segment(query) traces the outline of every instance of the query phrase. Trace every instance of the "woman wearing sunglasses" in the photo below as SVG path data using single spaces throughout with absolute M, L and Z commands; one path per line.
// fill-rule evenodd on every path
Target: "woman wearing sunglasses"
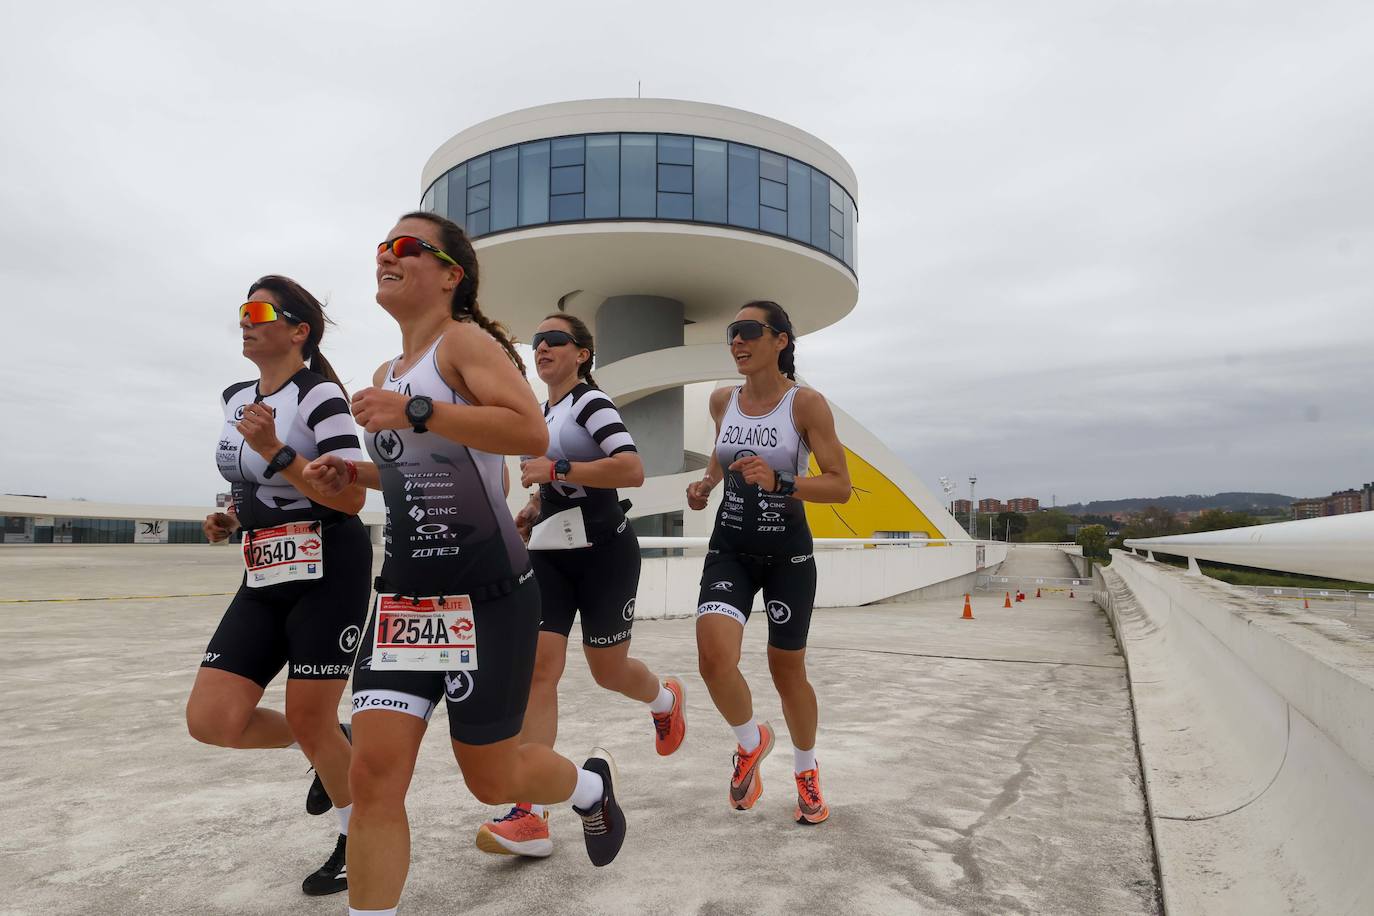
M 812 541 L 802 502 L 844 503 L 851 491 L 844 450 L 836 435 L 832 414 L 822 394 L 795 382 L 795 341 L 789 317 L 777 302 L 757 301 L 743 306 L 727 329 L 726 341 L 745 384 L 712 392 L 709 405 L 718 433 L 705 478 L 687 486 L 688 505 L 694 510 L 705 509 L 712 489 L 724 478 L 725 489 L 703 568 L 697 616 L 698 667 L 716 706 L 738 739 L 729 791 L 729 803 L 738 810 L 752 809 L 762 791 L 759 767 L 774 745 L 773 726 L 755 720 L 750 689 L 738 668 L 744 629 L 756 594 L 761 590 L 768 618 L 768 663 L 794 747 L 794 774 L 799 798 L 794 816 L 798 823 L 817 824 L 830 815 L 822 795 L 814 748 L 818 717 L 817 700 L 806 673 L 805 650 L 817 583 Z M 814 454 L 821 473 L 807 477 L 808 455 Z
M 337 718 L 338 702 L 349 677 L 367 613 L 372 550 L 368 532 L 357 516 L 364 503 L 364 488 L 346 483 L 327 496 L 308 483 L 303 473 L 309 460 L 330 454 L 346 471 L 364 457 L 341 383 L 319 349 L 326 319 L 321 304 L 296 282 L 281 276 L 265 276 L 253 284 L 239 312 L 243 354 L 257 366 L 260 377 L 232 385 L 223 392 L 224 423 L 216 454 L 219 471 L 232 486 L 233 512 L 208 515 L 204 528 L 209 541 L 223 541 L 242 526 L 245 571 L 243 579 L 206 650 L 185 711 L 190 734 L 203 743 L 232 748 L 283 748 L 297 744 L 314 767 L 327 797 L 318 814 L 335 804 L 340 826 L 335 850 L 323 867 L 304 880 L 303 891 L 314 896 L 345 890 L 344 861 L 350 809 L 348 781 L 350 750 Z M 289 664 L 284 714 L 258 706 L 268 683 Z
M 383 492 L 387 512 L 386 545 L 376 607 L 365 635 L 353 687 L 352 830 L 348 853 L 351 912 L 395 913 L 409 866 L 409 829 L 404 802 L 428 719 L 437 704 L 446 703 L 452 749 L 470 791 L 484 804 L 571 802 L 583 819 L 584 841 L 593 864 L 607 865 L 618 853 L 626 829 L 615 795 L 614 765 L 599 749 L 580 768 L 545 745 L 519 743 L 540 626 L 540 594 L 525 547 L 501 494 L 502 454 L 543 454 L 549 436 L 517 355 L 503 329 L 483 316 L 477 304 L 478 263 L 461 227 L 430 212 L 404 215 L 377 250 L 377 301 L 401 326 L 402 354 L 378 368 L 371 387 L 355 394 L 353 405 L 373 461 L 357 465 L 358 481 Z M 343 463 L 326 455 L 307 472 L 328 491 L 344 484 L 348 473 Z
M 521 485 L 538 487 L 515 521 L 527 541 L 542 600 L 542 618 L 528 710 L 520 740 L 552 747 L 557 734 L 558 684 L 564 669 L 569 635 L 580 609 L 584 652 L 593 677 L 599 686 L 647 704 L 654 725 L 656 753 L 665 756 L 677 751 L 685 732 L 682 683 L 675 677 L 662 681 L 629 651 L 640 565 L 638 541 L 626 518 L 616 487 L 639 487 L 644 481 L 643 465 L 632 438 L 611 399 L 595 386 L 591 373 L 595 342 L 584 321 L 559 313 L 543 320 L 532 339 L 536 368 L 549 393 L 543 409 L 550 437 L 546 455 L 522 461 Z M 553 849 L 544 806 L 523 801 L 479 829 L 475 843 L 483 852 L 547 857 Z

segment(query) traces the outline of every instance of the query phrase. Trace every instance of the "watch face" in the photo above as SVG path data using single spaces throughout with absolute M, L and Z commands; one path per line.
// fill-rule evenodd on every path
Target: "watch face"
M 433 411 L 432 402 L 427 398 L 416 397 L 407 403 L 407 413 L 413 420 L 423 421 L 429 418 Z

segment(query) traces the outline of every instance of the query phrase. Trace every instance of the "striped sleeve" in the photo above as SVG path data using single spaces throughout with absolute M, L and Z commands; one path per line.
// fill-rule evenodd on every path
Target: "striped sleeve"
M 367 460 L 361 449 L 356 427 L 341 389 L 333 382 L 322 382 L 309 389 L 300 400 L 300 415 L 306 417 L 306 424 L 313 433 L 320 454 L 333 453 L 350 460 Z
M 591 389 L 572 406 L 576 422 L 590 434 L 607 457 L 624 452 L 638 452 L 635 444 L 619 413 L 611 399 L 598 389 Z

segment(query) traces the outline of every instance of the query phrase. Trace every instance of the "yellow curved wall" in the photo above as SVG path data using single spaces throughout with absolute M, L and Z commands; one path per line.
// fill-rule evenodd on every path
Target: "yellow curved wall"
M 906 531 L 925 534 L 934 539 L 945 536 L 894 483 L 852 451 L 845 448 L 853 492 L 849 501 L 843 504 L 806 503 L 805 508 L 809 525 L 815 537 L 869 538 L 877 531 Z M 813 455 L 810 461 L 810 473 L 819 474 L 819 468 Z

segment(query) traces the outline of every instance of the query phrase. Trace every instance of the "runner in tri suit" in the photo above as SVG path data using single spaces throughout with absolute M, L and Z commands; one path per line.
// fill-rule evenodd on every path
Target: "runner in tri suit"
M 429 212 L 404 215 L 377 250 L 378 302 L 401 326 L 402 355 L 378 368 L 372 387 L 356 393 L 352 403 L 373 462 L 358 464 L 359 481 L 383 492 L 386 510 L 385 558 L 378 584 L 378 603 L 366 631 L 353 687 L 353 754 L 350 781 L 355 806 L 348 855 L 351 912 L 395 913 L 409 865 L 409 831 L 404 802 L 429 716 L 437 704 L 446 703 L 453 751 L 468 787 L 483 804 L 500 805 L 523 799 L 546 805 L 570 801 L 582 817 L 587 854 L 598 867 L 615 859 L 626 830 L 615 796 L 615 770 L 608 754 L 598 748 L 580 769 L 544 745 L 519 743 L 540 625 L 539 587 L 502 493 L 502 454 L 543 454 L 549 438 L 521 364 L 503 329 L 483 316 L 477 305 L 478 265 L 472 246 L 460 226 Z M 344 464 L 326 456 L 311 466 L 310 477 L 328 491 L 346 481 Z
M 744 629 L 756 594 L 761 590 L 768 618 L 768 661 L 794 747 L 794 773 L 799 797 L 794 818 L 800 823 L 820 823 L 830 815 L 822 795 L 814 749 L 818 715 L 815 693 L 806 675 L 805 649 L 816 589 L 816 570 L 811 537 L 802 502 L 844 503 L 851 491 L 844 450 L 835 433 L 833 416 L 822 394 L 795 382 L 793 330 L 786 312 L 775 302 L 757 301 L 744 305 L 725 335 L 744 385 L 714 391 L 709 406 L 718 431 L 706 476 L 686 488 L 690 509 L 705 509 L 712 488 L 724 478 L 726 486 L 704 564 L 697 616 L 697 635 L 700 672 L 718 709 L 732 728 L 738 741 L 729 793 L 730 805 L 741 810 L 752 808 L 762 792 L 759 766 L 774 744 L 773 726 L 755 721 L 750 690 L 738 667 Z M 808 452 L 815 455 L 821 474 L 807 477 Z
M 302 884 L 306 894 L 321 895 L 346 890 L 345 851 L 351 807 L 348 787 L 349 747 L 338 721 L 337 707 L 351 670 L 367 612 L 372 549 L 367 530 L 357 517 L 365 496 L 362 486 L 347 485 L 330 494 L 319 493 L 303 476 L 308 461 L 327 454 L 346 470 L 363 457 L 343 387 L 319 348 L 326 320 L 321 304 L 296 282 L 281 276 L 265 276 L 252 285 L 239 313 L 244 355 L 257 365 L 260 378 L 231 385 L 223 394 L 224 425 L 216 452 L 219 471 L 232 486 L 233 511 L 208 515 L 204 527 L 208 540 L 221 542 L 242 526 L 244 533 L 245 576 L 207 648 L 186 707 L 189 733 L 203 743 L 232 748 L 282 748 L 298 745 L 318 774 L 338 813 L 339 832 L 334 854 Z M 284 714 L 257 706 L 268 683 L 289 664 Z
M 522 741 L 552 746 L 557 734 L 558 686 L 565 664 L 569 634 L 580 608 L 583 648 L 592 675 L 600 686 L 647 704 L 655 729 L 656 753 L 667 757 L 680 746 L 685 730 L 682 682 L 672 676 L 661 682 L 640 660 L 628 656 L 640 567 L 639 541 L 625 516 L 616 488 L 643 485 L 643 465 L 634 443 L 611 399 L 597 388 L 590 372 L 595 344 L 587 326 L 576 317 L 560 314 L 546 317 L 532 338 L 537 371 L 549 390 L 543 409 L 550 440 L 545 456 L 522 462 L 522 486 L 539 486 L 515 521 L 527 541 L 542 600 L 542 623 Z M 545 857 L 553 851 L 544 806 L 523 802 L 478 829 L 476 844 L 483 852 Z

